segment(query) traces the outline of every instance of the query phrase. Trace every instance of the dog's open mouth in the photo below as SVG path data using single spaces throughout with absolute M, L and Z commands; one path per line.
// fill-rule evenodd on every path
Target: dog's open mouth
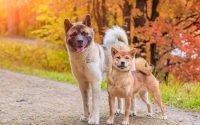
M 118 66 L 118 68 L 123 69 L 127 67 L 125 66 L 120 66 L 122 65 Z
M 84 46 L 77 46 L 76 48 L 76 52 L 83 52 L 85 48 Z

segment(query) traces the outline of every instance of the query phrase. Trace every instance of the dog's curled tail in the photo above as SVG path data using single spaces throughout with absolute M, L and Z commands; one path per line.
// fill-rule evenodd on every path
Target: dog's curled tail
M 108 30 L 105 34 L 103 41 L 104 46 L 109 47 L 107 48 L 111 48 L 113 44 L 115 44 L 117 42 L 122 42 L 128 45 L 128 38 L 124 30 L 118 26 L 114 26 Z

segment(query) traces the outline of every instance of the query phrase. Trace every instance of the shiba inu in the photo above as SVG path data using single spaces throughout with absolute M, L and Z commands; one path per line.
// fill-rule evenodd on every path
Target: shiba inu
M 90 15 L 87 15 L 83 22 L 72 23 L 67 19 L 64 20 L 65 38 L 65 43 L 69 56 L 70 64 L 72 72 L 79 84 L 80 89 L 82 97 L 84 112 L 80 119 L 82 121 L 86 121 L 90 124 L 99 124 L 99 118 L 100 96 L 100 92 L 101 90 L 100 85 L 102 81 L 105 77 L 108 71 L 108 68 L 111 63 L 111 46 L 117 46 L 120 48 L 121 46 L 128 45 L 128 40 L 124 31 L 119 27 L 114 27 L 111 29 L 109 29 L 105 36 L 103 41 L 103 45 L 95 43 L 94 38 L 94 32 L 92 28 L 91 20 Z M 89 103 L 88 94 L 90 86 L 92 90 L 92 104 L 91 111 L 89 111 Z
M 144 101 L 147 106 L 148 111 L 148 115 L 151 116 L 152 114 L 151 104 L 150 103 L 148 99 L 148 91 L 152 94 L 154 98 L 161 110 L 162 118 L 163 119 L 167 119 L 166 110 L 165 112 L 165 107 L 162 103 L 162 100 L 159 88 L 159 82 L 152 73 L 153 69 L 152 66 L 149 65 L 145 59 L 141 58 L 136 58 L 135 61 L 135 69 L 136 70 L 132 71 L 132 74 L 134 81 L 133 80 L 134 86 L 133 84 L 134 88 L 133 92 L 132 105 L 131 110 L 132 110 L 130 115 L 132 116 L 136 115 L 136 106 L 135 108 L 136 99 L 135 94 L 138 93 L 143 101 Z M 122 103 L 120 104 L 121 106 L 123 102 L 122 98 L 118 103 Z M 122 113 L 123 107 L 122 105 L 120 110 Z
M 109 103 L 110 113 L 109 118 L 107 121 L 108 124 L 113 124 L 114 122 L 114 107 L 115 99 L 116 97 L 121 98 L 125 98 L 125 112 L 124 119 L 122 122 L 123 125 L 128 125 L 129 123 L 129 115 L 131 104 L 131 100 L 134 90 L 133 82 L 134 80 L 132 74 L 133 58 L 135 58 L 135 53 L 136 53 L 135 49 L 133 49 L 129 51 L 122 51 L 117 49 L 113 47 L 111 50 L 112 56 L 112 65 L 109 72 L 108 83 L 107 89 L 109 96 Z

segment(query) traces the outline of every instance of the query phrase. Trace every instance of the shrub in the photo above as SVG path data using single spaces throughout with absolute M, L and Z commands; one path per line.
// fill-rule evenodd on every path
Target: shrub
M 44 69 L 44 70 L 61 72 L 70 70 L 70 64 L 69 66 L 68 56 L 65 49 L 63 47 L 50 45 L 44 45 L 28 44 L 24 43 L 12 42 L 7 41 L 5 42 L 0 42 L 0 55 L 1 65 L 6 65 L 6 63 L 7 63 L 18 66 L 24 66 L 31 67 L 39 69 Z

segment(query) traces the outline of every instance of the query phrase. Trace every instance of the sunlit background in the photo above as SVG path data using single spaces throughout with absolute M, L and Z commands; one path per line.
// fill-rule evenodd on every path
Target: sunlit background
M 70 67 L 67 54 L 64 45 L 64 36 L 63 21 L 66 17 L 73 22 L 82 21 L 86 14 L 90 14 L 92 18 L 92 25 L 95 32 L 95 41 L 102 44 L 102 39 L 105 32 L 108 28 L 114 25 L 118 25 L 124 28 L 129 38 L 130 46 L 137 48 L 140 53 L 138 56 L 144 57 L 147 61 L 155 66 L 155 70 L 154 73 L 163 84 L 162 89 L 164 102 L 178 107 L 188 108 L 200 111 L 200 92 L 199 94 L 200 88 L 199 84 L 200 78 L 200 0 L 0 0 L 0 68 L 12 70 L 20 72 L 27 73 L 60 81 L 76 83 L 70 72 Z M 184 91 L 184 99 L 180 93 L 176 93 L 178 88 Z M 184 101 L 189 99 L 192 100 L 188 105 Z M 106 87 L 105 83 L 101 85 L 103 89 Z M 181 100 L 176 100 L 176 98 L 181 98 Z

